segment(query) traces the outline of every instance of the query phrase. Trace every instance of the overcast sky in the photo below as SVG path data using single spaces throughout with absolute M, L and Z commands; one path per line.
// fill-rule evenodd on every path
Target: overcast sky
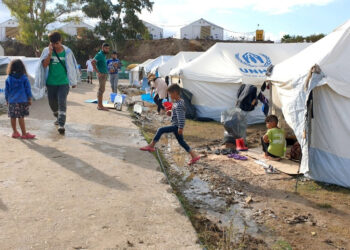
M 194 21 L 200 18 L 204 18 L 211 22 L 223 27 L 227 30 L 226 35 L 230 35 L 229 31 L 242 32 L 251 32 L 256 30 L 258 24 L 266 33 L 266 37 L 274 40 L 278 40 L 285 34 L 300 35 L 308 35 L 318 33 L 328 33 L 341 24 L 350 19 L 350 0 L 214 0 L 154 0 L 154 8 L 152 13 L 144 12 L 139 16 L 146 21 L 163 27 L 165 32 L 165 36 L 169 36 L 176 35 L 181 27 Z M 10 17 L 9 11 L 0 2 L 0 22 L 4 21 Z

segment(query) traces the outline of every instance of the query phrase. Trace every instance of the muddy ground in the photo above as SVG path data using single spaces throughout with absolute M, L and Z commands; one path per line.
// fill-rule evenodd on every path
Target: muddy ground
M 202 242 L 208 249 L 350 249 L 350 190 L 336 186 L 319 183 L 300 177 L 296 192 L 296 178 L 282 173 L 274 174 L 266 174 L 263 168 L 250 159 L 246 162 L 238 161 L 222 155 L 218 156 L 213 153 L 217 148 L 221 148 L 224 129 L 222 125 L 214 122 L 205 123 L 188 120 L 184 133 L 186 141 L 204 157 L 200 162 L 189 168 L 186 164 L 189 158 L 185 151 L 180 148 L 172 136 L 165 136 L 158 145 L 170 181 L 178 196 L 183 203 L 192 222 L 197 231 Z M 134 116 L 135 122 L 142 130 L 146 139 L 151 140 L 158 127 L 170 124 L 170 118 L 163 116 L 158 116 L 151 105 L 145 104 L 150 109 L 141 116 Z M 259 146 L 260 137 L 265 133 L 265 125 L 256 125 L 248 128 L 247 139 L 249 148 Z

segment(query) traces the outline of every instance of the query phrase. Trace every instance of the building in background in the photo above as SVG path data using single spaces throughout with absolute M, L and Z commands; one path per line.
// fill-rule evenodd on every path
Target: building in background
M 15 39 L 18 34 L 19 36 L 19 25 L 16 19 L 11 18 L 11 19 L 8 20 L 2 23 L 0 23 L 0 41 L 4 41 L 12 39 Z
M 256 41 L 264 41 L 265 39 L 265 37 L 264 30 L 259 29 L 257 30 L 256 31 Z
M 181 36 L 180 34 L 181 39 L 207 39 L 220 40 L 224 40 L 224 28 L 207 21 L 202 18 L 180 29 Z
M 162 39 L 163 39 L 163 29 L 157 26 L 142 20 L 143 24 L 145 25 L 148 30 L 151 37 L 151 39 L 155 40 Z
M 48 30 L 51 31 L 56 30 L 60 30 L 67 34 L 71 36 L 74 36 L 81 37 L 81 36 L 85 29 L 86 30 L 93 30 L 94 28 L 94 27 L 84 22 L 78 22 L 60 23 L 56 22 L 49 25 Z

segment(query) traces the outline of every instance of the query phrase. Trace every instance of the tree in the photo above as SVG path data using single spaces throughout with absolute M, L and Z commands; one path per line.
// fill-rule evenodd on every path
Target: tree
M 281 40 L 282 43 L 293 43 L 310 42 L 315 42 L 321 39 L 325 36 L 324 34 L 320 34 L 316 35 L 316 34 L 304 37 L 299 35 L 297 36 L 292 36 L 288 34 L 286 35 L 284 35 Z
M 119 0 L 115 1 L 109 0 L 82 0 L 83 10 L 88 17 L 101 19 L 96 28 L 96 32 L 100 35 L 106 38 L 107 41 L 112 45 L 113 49 L 117 49 L 118 45 L 122 45 L 125 40 L 130 39 L 136 39 L 138 35 L 145 37 L 147 36 L 147 30 L 142 21 L 138 18 L 137 14 L 141 14 L 142 10 L 152 11 L 153 3 L 149 0 Z
M 12 15 L 16 18 L 19 23 L 19 33 L 18 40 L 26 45 L 30 45 L 35 48 L 37 55 L 44 45 L 43 40 L 45 33 L 47 33 L 47 25 L 56 21 L 69 21 L 75 19 L 75 17 L 70 17 L 60 20 L 58 19 L 64 15 L 64 14 L 73 12 L 80 9 L 79 4 L 79 0 L 3 0 L 3 2 L 10 10 Z

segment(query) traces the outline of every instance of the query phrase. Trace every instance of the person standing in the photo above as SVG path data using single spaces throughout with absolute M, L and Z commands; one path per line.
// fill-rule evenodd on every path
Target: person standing
M 110 78 L 111 88 L 113 93 L 117 93 L 118 89 L 117 90 L 118 84 L 119 76 L 118 74 L 121 67 L 121 62 L 118 58 L 118 55 L 116 51 L 113 51 L 111 59 L 107 60 L 107 65 L 109 73 Z
M 6 79 L 5 96 L 6 102 L 9 108 L 8 115 L 11 120 L 11 124 L 13 131 L 12 138 L 32 139 L 36 136 L 31 134 L 26 131 L 25 121 L 25 117 L 29 115 L 29 107 L 32 103 L 32 97 L 31 86 L 27 76 L 27 72 L 23 63 L 20 59 L 14 59 L 9 65 L 7 70 L 8 78 Z M 22 132 L 22 137 L 19 133 L 16 126 L 17 118 Z
M 149 74 L 148 76 L 148 80 L 149 84 L 151 87 L 151 96 L 153 95 L 153 91 L 155 91 L 155 93 L 154 102 L 155 102 L 157 106 L 157 111 L 159 115 L 160 113 L 160 112 L 165 110 L 164 106 L 163 105 L 163 100 L 167 98 L 168 90 L 168 86 L 164 80 L 162 78 L 158 77 L 157 77 L 153 74 Z
M 108 71 L 107 64 L 106 55 L 108 55 L 110 47 L 107 43 L 104 43 L 101 50 L 97 53 L 92 62 L 93 67 L 96 72 L 97 72 L 99 83 L 99 87 L 97 95 L 98 100 L 98 104 L 97 108 L 98 110 L 109 111 L 106 107 L 103 106 L 103 95 L 105 91 L 105 87 L 108 75 Z
M 54 124 L 58 126 L 58 131 L 61 135 L 65 133 L 65 129 L 67 105 L 67 98 L 69 91 L 69 87 L 76 88 L 79 77 L 79 71 L 77 63 L 72 50 L 62 44 L 62 38 L 59 32 L 54 32 L 48 35 L 50 43 L 48 47 L 43 50 L 40 60 L 41 61 L 39 73 L 38 77 L 39 81 L 45 81 L 48 93 L 49 105 L 54 115 L 57 119 Z M 43 73 L 47 77 L 42 77 Z M 40 82 L 39 85 L 43 85 Z
M 88 83 L 91 83 L 92 85 L 93 73 L 94 68 L 93 70 L 92 59 L 93 61 L 91 54 L 89 57 L 89 61 L 88 59 L 86 63 L 87 71 L 87 75 Z

